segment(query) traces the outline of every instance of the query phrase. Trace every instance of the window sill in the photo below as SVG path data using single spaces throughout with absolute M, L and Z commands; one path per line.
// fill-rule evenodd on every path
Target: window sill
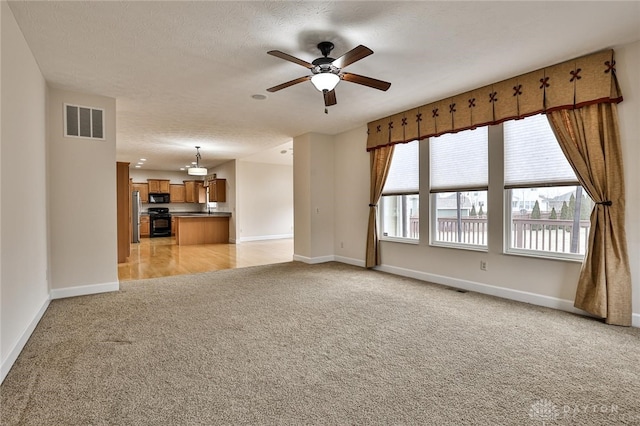
M 450 243 L 440 242 L 431 242 L 429 245 L 433 247 L 437 247 L 444 248 L 464 250 L 480 252 L 488 252 L 488 247 L 486 246 L 473 245 L 461 244 Z
M 398 243 L 410 244 L 417 245 L 419 244 L 419 239 L 408 238 L 394 237 L 390 237 L 386 236 L 384 237 L 380 237 L 379 240 L 382 241 Z
M 528 257 L 548 260 L 569 262 L 572 263 L 583 263 L 585 256 L 581 255 L 558 253 L 543 252 L 539 251 L 527 250 L 507 249 L 509 250 L 505 250 L 504 254 L 508 255 L 524 257 Z

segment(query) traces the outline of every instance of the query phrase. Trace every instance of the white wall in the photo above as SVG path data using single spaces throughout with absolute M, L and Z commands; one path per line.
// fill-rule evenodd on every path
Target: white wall
M 53 298 L 107 291 L 118 290 L 117 262 L 116 183 L 116 158 L 115 154 L 116 134 L 115 99 L 101 96 L 76 93 L 50 88 L 48 104 L 48 178 L 50 197 L 49 227 L 51 236 L 50 251 L 51 286 Z M 65 103 L 100 108 L 104 109 L 105 140 L 93 140 L 85 138 L 64 137 L 63 107 Z
M 581 263 L 506 255 L 502 253 L 502 210 L 492 209 L 489 221 L 489 253 L 428 246 L 428 204 L 423 201 L 421 205 L 421 241 L 418 245 L 385 241 L 381 242 L 382 270 L 435 282 L 571 311 Z M 366 236 L 367 209 L 369 189 L 369 155 L 366 151 L 366 127 L 356 129 L 334 137 L 335 153 L 335 259 L 350 263 L 364 264 L 364 243 Z M 638 126 L 640 111 L 640 42 L 615 47 L 618 75 L 625 101 L 618 105 L 623 149 L 626 161 L 625 172 L 627 199 L 627 235 L 633 285 L 633 298 L 634 326 L 640 326 L 640 221 L 637 214 L 640 210 L 640 173 L 635 162 L 640 156 L 640 130 Z M 502 147 L 493 145 L 490 149 L 490 205 L 502 205 Z M 294 166 L 296 183 L 315 179 L 302 165 Z M 296 223 L 296 239 L 315 246 L 313 229 L 309 226 L 309 236 L 300 234 Z M 429 162 L 421 155 L 421 183 L 425 182 Z M 305 212 L 309 210 L 308 199 L 300 206 L 296 198 L 296 221 L 298 217 L 298 208 Z M 421 184 L 421 199 L 428 200 L 427 185 Z M 488 271 L 479 271 L 480 259 L 488 261 Z M 422 151 L 428 142 L 422 141 Z M 313 254 L 313 247 L 305 249 Z M 298 154 L 296 145 L 294 155 Z
M 237 207 L 242 213 L 238 221 L 239 241 L 245 241 L 280 238 L 289 238 L 293 236 L 293 166 L 240 161 L 237 164 Z
M 0 228 L 1 232 L 0 265 L 0 382 L 3 380 L 48 305 L 49 293 L 47 278 L 48 261 L 47 256 L 46 124 L 46 83 L 30 50 L 25 41 L 7 4 L 4 0 L 0 3 L 1 25 L 1 120 L 0 179 L 1 189 Z M 28 167 L 31 172 L 25 173 L 22 167 Z
M 233 160 L 208 170 L 209 174 L 216 174 L 217 178 L 226 179 L 226 202 L 219 202 L 215 203 L 214 211 L 227 212 L 231 212 L 229 235 L 229 239 L 231 243 L 235 243 L 239 235 L 239 219 L 243 214 L 242 209 L 237 206 L 237 201 L 238 193 L 240 189 L 237 183 L 237 161 Z
M 136 169 L 132 163 L 129 169 L 129 173 L 130 177 L 134 183 L 146 183 L 148 179 L 169 179 L 171 184 L 183 184 L 187 180 L 203 180 L 200 176 L 189 176 L 186 171 L 166 171 L 156 170 Z
M 640 41 L 631 44 L 615 47 L 618 80 L 625 100 L 618 105 L 623 152 L 625 161 L 626 205 L 627 240 L 630 257 L 631 274 L 633 283 L 632 297 L 633 301 L 633 311 L 636 315 L 634 325 L 640 327 L 640 188 L 640 168 L 637 163 L 640 156 Z

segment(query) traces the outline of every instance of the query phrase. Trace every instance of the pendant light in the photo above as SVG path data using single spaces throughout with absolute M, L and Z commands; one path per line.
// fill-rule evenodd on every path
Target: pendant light
M 199 160 L 201 159 L 201 155 L 199 152 L 199 146 L 196 146 L 197 153 L 196 154 L 196 163 L 195 167 L 191 167 L 187 169 L 188 173 L 188 175 L 201 176 L 206 176 L 208 172 L 206 168 L 203 168 L 199 166 Z

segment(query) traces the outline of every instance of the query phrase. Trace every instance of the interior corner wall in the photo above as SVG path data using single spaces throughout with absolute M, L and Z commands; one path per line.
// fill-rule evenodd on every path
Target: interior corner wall
M 294 259 L 303 260 L 311 263 L 323 261 L 334 256 L 334 180 L 334 137 L 315 133 L 309 133 L 294 138 L 294 165 L 293 169 L 294 181 Z
M 0 4 L 1 77 L 0 174 L 1 195 L 0 214 L 1 246 L 0 251 L 0 383 L 5 377 L 48 305 L 49 291 L 47 280 L 48 261 L 47 256 L 46 155 L 46 83 L 7 3 L 3 0 Z M 29 169 L 28 173 L 23 172 L 25 167 Z
M 636 162 L 640 157 L 640 74 L 640 40 L 636 42 L 620 46 L 614 47 L 615 57 L 617 64 L 617 75 L 624 99 L 618 106 L 618 110 L 624 165 L 624 172 L 626 192 L 626 232 L 632 281 L 633 285 L 632 292 L 634 319 L 634 325 L 640 328 L 640 190 L 640 168 Z
M 116 145 L 116 103 L 115 98 L 71 92 L 50 87 L 48 105 L 48 158 L 51 290 L 53 298 L 118 290 L 117 262 Z M 105 140 L 97 140 L 64 136 L 64 103 L 104 109 Z
M 293 148 L 294 162 L 293 166 L 294 182 L 293 186 L 294 198 L 294 259 L 310 259 L 311 255 L 311 178 L 310 172 L 311 168 L 311 134 L 304 134 L 293 139 Z
M 215 167 L 209 169 L 210 174 L 215 173 L 217 178 L 226 179 L 226 202 L 220 202 L 216 203 L 216 211 L 227 212 L 231 213 L 229 225 L 229 241 L 233 243 L 237 242 L 239 235 L 239 224 L 243 213 L 238 204 L 238 195 L 239 187 L 237 175 L 238 161 L 232 160 Z
M 239 241 L 246 241 L 285 238 L 290 238 L 293 234 L 293 167 L 288 165 L 273 164 L 239 161 L 237 165 L 238 193 L 238 205 L 242 210 L 242 215 L 238 224 Z
M 365 266 L 366 241 L 368 226 L 370 187 L 369 173 L 370 161 L 370 155 L 365 149 L 367 137 L 367 126 L 360 127 L 335 136 L 335 149 L 334 153 L 335 173 L 334 191 L 335 195 L 334 228 L 334 251 L 338 259 L 344 262 L 361 266 Z

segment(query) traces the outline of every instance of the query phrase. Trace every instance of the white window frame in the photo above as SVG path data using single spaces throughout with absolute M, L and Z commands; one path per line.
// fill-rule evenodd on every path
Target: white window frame
M 577 179 L 573 180 L 552 181 L 518 185 L 506 185 L 503 181 L 503 253 L 508 255 L 566 261 L 575 262 L 583 262 L 585 255 L 578 253 L 570 253 L 512 247 L 512 226 L 513 220 L 512 216 L 513 210 L 512 205 L 514 201 L 512 195 L 514 189 L 521 188 L 527 189 L 532 188 L 575 186 L 581 186 Z M 506 166 L 506 155 L 503 155 L 502 162 L 503 171 Z M 503 143 L 505 143 L 504 126 L 502 126 Z M 522 199 L 525 210 L 526 208 L 526 202 Z
M 409 196 L 413 195 L 417 196 L 418 200 L 418 204 L 420 204 L 420 199 L 419 192 L 410 192 L 412 193 L 385 194 L 381 195 L 378 205 L 378 235 L 380 240 L 385 241 L 391 241 L 412 244 L 419 244 L 420 240 L 420 237 L 416 238 L 407 237 L 389 236 L 384 235 L 383 222 L 383 218 L 384 202 L 383 200 L 385 196 Z M 420 236 L 420 220 L 418 226 L 418 232 Z
M 417 147 L 418 153 L 417 164 L 418 162 L 418 188 L 414 191 L 391 191 L 387 193 L 383 192 L 378 203 L 377 212 L 377 231 L 379 240 L 412 244 L 419 244 L 420 240 L 420 218 L 418 224 L 418 238 L 391 236 L 384 236 L 384 196 L 417 196 L 418 202 L 418 209 L 419 211 L 421 202 L 420 197 L 420 155 L 421 157 L 420 141 L 416 140 L 407 143 L 415 143 Z
M 485 245 L 471 244 L 470 243 L 441 241 L 437 240 L 438 233 L 437 214 L 437 207 L 436 198 L 438 193 L 453 192 L 464 192 L 487 191 L 487 203 L 486 208 L 489 209 L 488 200 L 489 188 L 487 183 L 487 188 L 477 188 L 473 186 L 467 187 L 462 187 L 446 189 L 436 192 L 431 192 L 431 143 L 429 139 L 428 143 L 429 149 L 427 152 L 427 161 L 429 165 L 429 212 L 428 223 L 429 234 L 428 245 L 434 247 L 448 248 L 480 252 L 488 252 L 489 240 L 489 235 L 488 231 Z M 490 136 L 488 126 L 487 127 L 487 160 L 489 157 Z M 489 164 L 487 163 L 487 181 L 490 177 Z
M 430 234 L 429 245 L 435 247 L 441 247 L 483 252 L 488 252 L 489 240 L 490 236 L 488 232 L 487 233 L 486 245 L 471 244 L 462 242 L 454 242 L 440 241 L 436 239 L 438 231 L 437 226 L 437 211 L 436 198 L 439 193 L 429 193 L 429 212 Z M 448 192 L 471 192 L 477 190 L 466 190 L 463 189 L 459 190 L 452 190 Z M 487 229 L 488 227 L 488 220 L 487 222 Z M 486 191 L 488 195 L 488 189 Z
M 539 258 L 577 262 L 581 263 L 584 259 L 585 255 L 578 253 L 569 253 L 521 248 L 511 247 L 511 241 L 512 211 L 511 207 L 512 195 L 512 188 L 504 189 L 504 208 L 503 250 L 504 254 L 517 256 Z M 580 186 L 580 184 L 576 182 L 575 184 L 568 183 L 565 185 L 556 185 L 559 186 L 564 186 L 573 185 Z

